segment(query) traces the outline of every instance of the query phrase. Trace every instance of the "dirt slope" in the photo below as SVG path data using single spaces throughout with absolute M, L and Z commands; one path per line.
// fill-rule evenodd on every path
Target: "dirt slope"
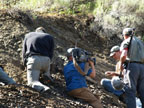
M 75 17 L 69 16 L 51 15 L 44 13 L 40 13 L 30 14 L 30 12 L 23 12 L 16 10 L 0 10 L 0 63 L 4 68 L 4 70 L 20 85 L 14 85 L 0 86 L 0 107 L 7 108 L 7 107 L 12 108 L 14 107 L 19 108 L 25 108 L 23 107 L 32 108 L 30 107 L 42 108 L 93 108 L 86 103 L 80 100 L 71 98 L 66 94 L 64 77 L 62 71 L 63 65 L 63 60 L 66 60 L 65 53 L 67 48 L 75 46 L 76 40 L 79 42 L 77 46 L 85 49 L 89 51 L 94 53 L 97 60 L 96 70 L 97 72 L 95 80 L 98 82 L 95 84 L 88 82 L 88 84 L 93 93 L 95 93 L 99 95 L 102 101 L 104 108 L 122 108 L 126 105 L 119 101 L 117 97 L 107 92 L 99 85 L 101 78 L 105 77 L 103 73 L 107 70 L 114 70 L 114 61 L 108 57 L 109 53 L 109 49 L 113 44 L 106 44 L 107 40 L 102 38 L 91 32 L 89 28 L 89 24 L 93 21 L 93 16 L 80 16 Z M 53 67 L 51 71 L 52 76 L 56 82 L 54 83 L 43 82 L 51 88 L 51 91 L 46 93 L 41 94 L 34 90 L 26 86 L 26 72 L 22 64 L 21 59 L 22 41 L 23 43 L 24 34 L 30 31 L 34 31 L 36 27 L 40 26 L 45 27 L 48 33 L 54 36 L 55 40 L 55 51 L 53 61 Z

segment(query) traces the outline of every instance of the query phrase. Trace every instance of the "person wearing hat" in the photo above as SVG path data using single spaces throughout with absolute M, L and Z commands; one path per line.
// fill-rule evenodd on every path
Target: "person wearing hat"
M 38 91 L 43 92 L 48 90 L 50 88 L 43 84 L 39 81 L 40 73 L 42 72 L 45 74 L 43 75 L 48 81 L 48 79 L 52 81 L 52 79 L 50 75 L 50 63 L 53 56 L 54 46 L 54 40 L 52 36 L 49 34 L 44 32 L 47 31 L 42 27 L 38 27 L 35 32 L 31 32 L 26 34 L 24 39 L 23 46 L 22 55 L 24 64 L 27 68 L 27 77 L 28 85 L 37 90 Z
M 118 60 L 119 61 L 121 53 L 120 48 L 119 46 L 113 46 L 110 51 L 110 57 L 114 58 L 117 62 L 116 66 L 115 67 L 115 71 L 106 71 L 105 74 L 106 75 L 112 78 L 113 79 L 103 78 L 102 78 L 100 83 L 104 88 L 106 90 L 109 92 L 110 92 L 119 97 L 119 100 L 123 101 L 124 102 L 125 102 L 124 97 L 124 90 L 122 90 L 123 86 L 122 85 L 119 81 L 120 80 L 115 79 L 121 74 L 119 74 L 117 69 L 118 69 L 119 64 Z M 112 80 L 115 80 L 116 84 L 115 82 L 113 86 L 112 81 Z
M 89 77 L 94 78 L 96 73 L 95 70 L 94 64 L 92 60 L 91 62 L 89 59 L 88 64 L 91 66 L 87 68 L 86 69 L 85 71 L 85 66 L 87 66 L 86 63 L 82 62 L 81 63 L 77 63 L 77 62 L 73 56 L 72 55 L 72 54 L 75 49 L 76 48 L 69 48 L 67 51 L 67 56 L 68 62 L 64 67 L 64 75 L 66 83 L 66 86 L 68 94 L 69 95 L 73 97 L 81 99 L 87 102 L 95 108 L 103 108 L 103 107 L 97 95 L 97 98 L 88 88 L 86 83 L 86 79 L 85 76 L 91 76 Z M 87 69 L 87 73 L 86 71 Z
M 125 89 L 126 101 L 127 108 L 136 108 L 136 103 L 135 99 L 136 95 L 136 91 L 139 95 L 140 99 L 142 103 L 142 108 L 144 108 L 144 45 L 141 40 L 134 36 L 134 30 L 131 28 L 125 28 L 123 31 L 123 36 L 124 40 L 121 44 L 120 49 L 121 53 L 120 60 L 120 64 L 118 69 L 119 73 L 122 71 L 122 65 L 125 65 L 125 68 L 123 72 L 124 78 L 124 82 L 127 86 L 123 89 Z
M 117 62 L 116 66 L 116 70 L 115 68 L 116 72 L 112 72 L 114 71 L 110 72 L 108 71 L 104 74 L 111 76 L 119 76 L 120 74 L 118 72 L 119 62 L 121 54 L 120 47 L 118 46 L 113 46 L 110 51 L 110 57 L 114 58 Z
M 125 95 L 124 84 L 125 86 L 124 82 L 119 79 L 120 74 L 119 74 L 118 70 L 120 62 L 119 62 L 121 54 L 120 47 L 118 46 L 113 46 L 110 51 L 110 57 L 114 58 L 117 62 L 115 71 L 109 71 L 105 72 L 106 75 L 112 77 L 112 79 L 104 78 L 101 80 L 101 84 L 104 88 L 106 90 L 109 92 L 110 92 L 119 97 L 119 100 L 125 103 L 126 101 Z M 136 102 L 136 106 L 139 106 L 137 107 L 141 106 L 141 102 L 138 97 L 135 97 Z M 125 64 L 124 66 L 123 64 L 123 70 L 124 68 Z

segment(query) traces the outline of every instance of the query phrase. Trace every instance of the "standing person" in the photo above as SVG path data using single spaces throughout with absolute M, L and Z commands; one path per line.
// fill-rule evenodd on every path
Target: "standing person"
M 144 49 L 142 41 L 140 40 L 135 36 L 133 36 L 133 29 L 131 28 L 126 28 L 123 30 L 123 34 L 124 40 L 121 44 L 121 45 L 120 49 L 122 53 L 120 58 L 120 62 L 119 71 L 120 73 L 122 70 L 122 65 L 125 64 L 126 66 L 125 71 L 123 71 L 124 77 L 124 82 L 127 86 L 126 85 L 125 90 L 126 100 L 127 108 L 136 108 L 136 103 L 135 99 L 136 95 L 136 91 L 139 94 L 141 102 L 142 102 L 142 108 L 144 108 Z
M 68 94 L 69 95 L 73 97 L 75 97 L 83 100 L 88 102 L 90 104 L 95 108 L 103 108 L 101 103 L 98 97 L 95 97 L 92 92 L 88 89 L 86 82 L 85 76 L 91 76 L 89 77 L 94 78 L 96 73 L 95 70 L 94 64 L 93 62 L 89 60 L 88 63 L 83 63 L 85 62 L 79 63 L 78 64 L 74 57 L 73 59 L 72 53 L 74 49 L 75 48 L 69 48 L 67 51 L 67 57 L 69 61 L 67 64 L 64 68 L 64 75 L 66 82 L 66 83 Z M 90 68 L 89 66 L 90 64 Z M 86 67 L 88 68 L 85 68 Z
M 126 102 L 125 95 L 125 90 L 123 89 L 119 89 L 121 85 L 118 87 L 119 90 L 114 89 L 112 84 L 112 80 L 111 79 L 103 78 L 101 81 L 101 85 L 109 92 L 110 92 L 119 97 L 119 100 L 125 103 Z M 116 76 L 120 76 L 120 73 L 119 75 L 118 70 L 120 62 L 119 62 L 121 54 L 120 47 L 118 46 L 113 46 L 110 51 L 110 57 L 114 58 L 117 62 L 116 66 L 115 67 L 115 71 L 109 71 L 105 72 L 106 75 L 112 77 Z M 141 102 L 140 99 L 136 97 L 135 99 L 136 101 L 136 106 L 141 108 L 142 104 L 141 106 Z M 122 76 L 123 78 L 123 75 Z
M 35 32 L 31 32 L 25 35 L 25 38 L 23 44 L 23 51 L 22 49 L 23 57 L 23 61 L 27 68 L 27 77 L 28 85 L 37 90 L 41 92 L 45 91 L 49 89 L 50 88 L 40 82 L 39 80 L 40 72 L 44 72 L 44 76 L 52 80 L 50 74 L 50 63 L 53 56 L 54 44 L 54 40 L 52 36 L 46 33 L 45 34 L 45 29 L 42 27 L 38 27 Z
M 6 71 L 5 73 L 1 67 L 0 68 L 0 83 L 7 84 L 5 85 L 10 84 L 16 84 L 16 82 L 6 74 Z

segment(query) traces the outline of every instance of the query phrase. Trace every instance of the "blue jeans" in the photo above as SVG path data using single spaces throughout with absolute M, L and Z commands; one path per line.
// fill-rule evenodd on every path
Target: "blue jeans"
M 142 104 L 142 108 L 144 108 L 144 64 L 135 63 L 130 63 L 129 65 L 129 69 L 126 71 L 125 69 L 124 73 L 124 82 L 126 85 L 124 89 L 125 89 L 126 100 L 127 108 L 136 108 L 136 103 L 135 99 L 136 95 L 136 91 L 138 93 Z
M 122 90 L 116 90 L 112 87 L 111 80 L 106 78 L 104 78 L 101 80 L 101 84 L 104 88 L 106 90 L 109 92 L 110 92 L 116 95 L 117 96 L 119 96 L 123 94 L 125 92 Z
M 1 67 L 0 69 L 0 82 L 4 83 L 5 84 L 16 84 L 16 82 L 5 73 Z

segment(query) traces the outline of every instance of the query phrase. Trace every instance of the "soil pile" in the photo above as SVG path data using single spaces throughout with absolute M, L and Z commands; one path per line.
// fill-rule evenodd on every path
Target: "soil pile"
M 18 85 L 14 85 L 0 86 L 0 107 L 5 108 L 9 107 L 11 108 L 15 107 L 20 108 L 26 107 L 51 108 L 92 108 L 91 106 L 84 102 L 78 99 L 71 98 L 66 94 L 64 77 L 62 72 L 63 64 L 65 64 L 64 60 L 66 60 L 65 53 L 66 53 L 66 49 L 70 47 L 74 47 L 77 39 L 77 46 L 87 50 L 88 51 L 94 53 L 97 60 L 96 69 L 96 77 L 94 80 L 98 83 L 92 84 L 94 83 L 88 82 L 89 87 L 93 93 L 99 95 L 102 102 L 104 108 L 122 108 L 126 106 L 123 103 L 119 101 L 117 97 L 112 94 L 107 92 L 100 86 L 100 82 L 101 78 L 105 77 L 104 74 L 105 71 L 114 69 L 114 61 L 108 57 L 109 53 L 109 49 L 113 44 L 106 44 L 107 40 L 104 38 L 98 36 L 89 29 L 89 24 L 95 19 L 91 16 L 76 16 L 78 17 L 55 15 L 51 15 L 44 13 L 30 14 L 30 12 L 21 12 L 23 11 L 12 9 L 14 10 L 1 10 L 0 13 L 0 63 L 3 67 L 6 72 L 16 81 Z M 47 32 L 53 36 L 55 40 L 55 49 L 53 61 L 52 65 L 51 74 L 55 83 L 43 82 L 51 88 L 50 91 L 41 94 L 31 88 L 26 86 L 26 71 L 22 63 L 21 55 L 22 47 L 22 43 L 24 38 L 24 34 L 36 30 L 34 29 L 40 26 L 46 27 Z M 43 81 L 42 77 L 40 81 Z M 120 41 L 119 39 L 115 42 Z

